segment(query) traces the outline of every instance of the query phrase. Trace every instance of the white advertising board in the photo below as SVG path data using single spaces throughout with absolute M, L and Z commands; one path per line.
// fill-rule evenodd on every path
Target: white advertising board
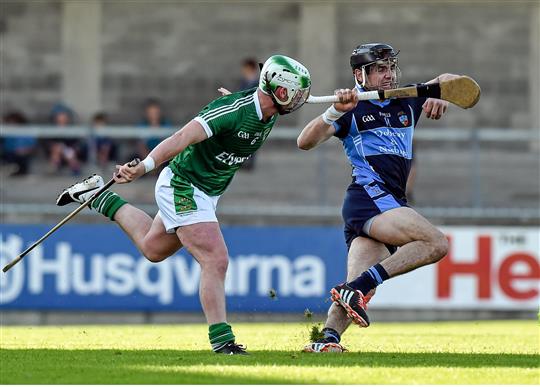
M 539 228 L 497 227 L 443 227 L 442 231 L 448 236 L 450 243 L 450 251 L 447 257 L 436 264 L 427 266 L 394 278 L 380 286 L 372 303 L 372 308 L 469 309 L 520 310 L 538 310 L 540 285 L 540 232 Z

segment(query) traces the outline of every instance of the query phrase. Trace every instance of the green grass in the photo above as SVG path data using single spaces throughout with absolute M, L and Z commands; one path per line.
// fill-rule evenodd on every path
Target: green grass
M 395 323 L 377 323 L 368 329 L 350 328 L 342 342 L 350 351 L 343 354 L 301 354 L 300 349 L 307 343 L 311 324 L 280 323 L 266 324 L 233 324 L 238 342 L 248 345 L 251 356 L 225 356 L 211 354 L 207 340 L 207 327 L 202 324 L 193 325 L 28 327 L 1 327 L 0 332 L 0 383 L 5 384 L 540 384 L 539 325 L 533 321 L 491 322 Z

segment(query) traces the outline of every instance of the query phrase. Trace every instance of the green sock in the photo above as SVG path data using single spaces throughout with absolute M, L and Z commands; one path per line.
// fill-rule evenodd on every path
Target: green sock
M 127 202 L 117 194 L 111 191 L 105 191 L 92 201 L 91 207 L 95 209 L 102 214 L 108 217 L 114 221 L 114 216 L 117 211 L 125 204 L 127 204 Z
M 227 343 L 233 341 L 234 343 L 235 337 L 233 333 L 231 326 L 225 322 L 220 323 L 209 325 L 209 339 L 212 346 L 213 351 L 217 351 L 223 347 Z

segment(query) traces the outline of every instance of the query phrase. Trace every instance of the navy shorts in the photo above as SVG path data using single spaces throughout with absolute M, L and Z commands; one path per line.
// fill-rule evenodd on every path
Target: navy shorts
M 406 200 L 402 199 L 398 199 L 381 183 L 374 181 L 365 185 L 353 183 L 347 189 L 342 210 L 342 214 L 345 226 L 344 231 L 346 243 L 349 249 L 353 240 L 358 236 L 370 238 L 370 236 L 364 233 L 363 228 L 365 223 L 373 217 L 391 209 L 407 206 Z M 391 254 L 396 250 L 396 246 L 386 245 Z

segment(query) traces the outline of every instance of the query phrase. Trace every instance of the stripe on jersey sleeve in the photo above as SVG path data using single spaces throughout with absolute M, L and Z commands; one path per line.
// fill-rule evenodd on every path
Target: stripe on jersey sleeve
M 213 133 L 211 129 L 207 123 L 202 117 L 198 116 L 193 119 L 196 121 L 202 126 L 208 138 L 212 137 Z
M 201 115 L 204 118 L 209 121 L 214 118 L 218 117 L 231 111 L 236 110 L 241 106 L 247 103 L 248 104 L 252 102 L 253 95 L 248 96 L 244 97 L 237 100 L 233 103 L 229 105 L 225 105 L 217 107 L 213 109 L 209 110 Z

